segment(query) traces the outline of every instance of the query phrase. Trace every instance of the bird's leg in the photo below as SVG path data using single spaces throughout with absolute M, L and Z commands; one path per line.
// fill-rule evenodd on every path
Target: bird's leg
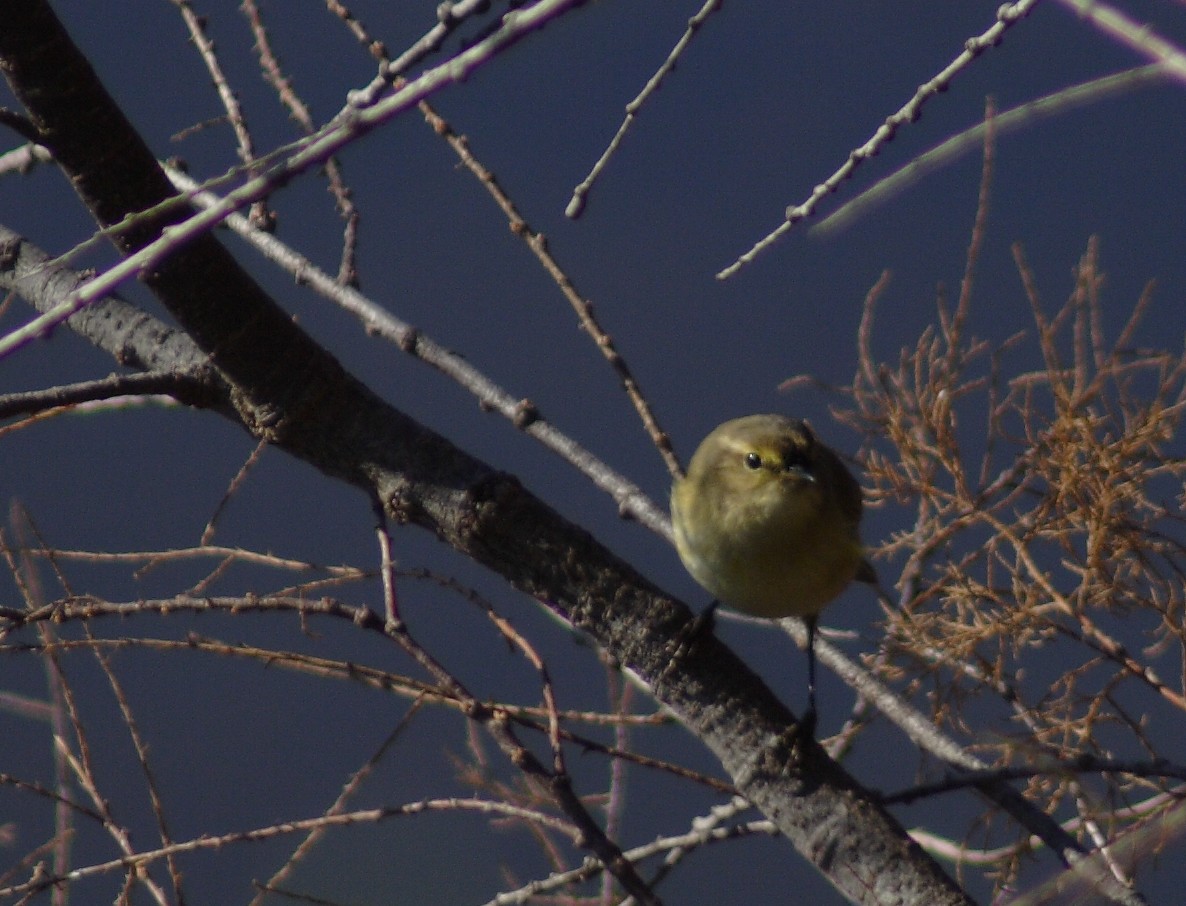
M 706 608 L 694 617 L 685 630 L 681 631 L 682 641 L 695 639 L 705 632 L 711 633 L 715 625 L 715 613 L 720 604 L 719 600 L 714 599 Z
M 697 640 L 706 634 L 711 634 L 715 624 L 715 612 L 720 602 L 714 599 L 707 607 L 681 628 L 676 637 L 674 649 L 669 667 L 674 665 L 690 648 Z
M 814 738 L 817 717 L 816 700 L 816 660 L 814 646 L 818 618 L 815 614 L 803 618 L 807 628 L 808 686 L 808 707 L 800 723 L 806 735 Z
M 690 650 L 697 640 L 706 633 L 711 635 L 715 621 L 715 611 L 719 604 L 718 600 L 713 600 L 706 609 L 697 614 L 680 629 L 675 637 L 671 656 L 666 666 L 659 677 L 660 681 L 665 681 L 669 673 L 677 667 L 682 659 Z

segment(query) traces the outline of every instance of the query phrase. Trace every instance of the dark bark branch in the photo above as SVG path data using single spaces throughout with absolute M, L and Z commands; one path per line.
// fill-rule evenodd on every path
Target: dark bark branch
M 173 388 L 153 387 L 122 392 L 169 392 L 187 405 L 215 409 L 225 415 L 235 415 L 230 402 L 229 386 L 209 363 L 206 356 L 187 334 L 166 325 L 151 315 L 117 297 L 109 297 L 74 314 L 65 322 L 73 331 L 112 356 L 119 365 L 161 375 L 172 375 Z M 39 311 L 48 311 L 88 280 L 88 275 L 64 266 L 0 223 L 0 288 L 17 293 Z M 104 397 L 104 388 L 97 386 L 89 397 L 80 386 L 72 399 L 63 398 L 57 405 Z M 28 410 L 18 408 L 0 413 L 5 416 Z

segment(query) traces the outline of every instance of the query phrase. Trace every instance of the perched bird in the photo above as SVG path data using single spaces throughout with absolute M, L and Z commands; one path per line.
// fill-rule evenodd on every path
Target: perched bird
M 819 442 L 804 421 L 771 414 L 741 417 L 718 426 L 702 442 L 690 461 L 686 476 L 675 480 L 671 500 L 671 514 L 678 554 L 689 572 L 715 599 L 700 621 L 706 623 L 719 602 L 748 614 L 772 619 L 793 616 L 803 617 L 808 627 L 809 705 L 803 722 L 812 729 L 815 721 L 815 671 L 814 638 L 818 615 L 854 578 L 875 581 L 860 542 L 858 528 L 862 510 L 861 487 L 834 451 Z

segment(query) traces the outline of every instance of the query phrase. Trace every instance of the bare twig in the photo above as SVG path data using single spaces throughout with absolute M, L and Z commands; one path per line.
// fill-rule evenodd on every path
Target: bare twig
M 1163 67 L 1166 73 L 1179 81 L 1186 81 L 1186 51 L 1161 36 L 1148 25 L 1136 22 L 1115 6 L 1102 0 L 1056 0 L 1081 18 L 1089 22 L 1098 30 Z
M 852 175 L 860 164 L 877 154 L 901 127 L 918 119 L 925 104 L 948 86 L 955 77 L 980 55 L 1000 42 L 1006 31 L 1029 13 L 1038 0 L 1018 0 L 999 7 L 994 24 L 980 35 L 967 40 L 961 53 L 945 68 L 921 86 L 903 107 L 886 119 L 866 143 L 850 152 L 844 164 L 815 188 L 805 201 L 787 209 L 783 223 L 735 261 L 716 275 L 718 279 L 727 279 L 751 262 L 800 221 L 812 215 L 821 201 Z
M 239 8 L 247 18 L 254 38 L 254 48 L 259 58 L 260 68 L 266 82 L 271 86 L 290 115 L 308 135 L 316 132 L 316 125 L 308 108 L 285 73 L 278 57 L 274 51 L 258 5 L 254 0 L 243 0 Z M 338 280 L 342 285 L 357 286 L 356 243 L 360 214 L 352 199 L 350 190 L 345 182 L 341 164 L 337 158 L 331 157 L 325 163 L 325 172 L 339 215 L 346 223 Z M 252 224 L 262 229 L 271 227 L 271 223 L 261 223 L 252 217 Z M 377 42 L 372 42 L 368 45 L 373 48 Z
M 931 173 L 984 145 L 990 127 L 1000 136 L 1035 124 L 1043 119 L 1060 115 L 1164 80 L 1165 72 L 1161 64 L 1152 64 L 1089 80 L 995 114 L 991 121 L 984 121 L 945 140 L 865 190 L 811 227 L 809 233 L 813 235 L 834 235 L 880 205 L 884 204 Z
M 648 433 L 673 477 L 682 474 L 668 435 L 662 429 L 625 359 L 619 354 L 611 336 L 604 330 L 596 318 L 590 301 L 581 295 L 548 248 L 546 237 L 533 230 L 521 215 L 514 203 L 497 182 L 493 173 L 474 157 L 464 136 L 457 134 L 448 123 L 426 104 L 421 104 L 421 111 L 434 130 L 446 139 L 463 164 L 486 189 L 507 218 L 512 232 L 522 238 L 574 309 L 582 327 L 591 337 L 618 377 Z
M 190 39 L 206 66 L 235 136 L 238 154 L 242 162 L 250 168 L 257 162 L 254 143 L 247 125 L 245 116 L 237 95 L 230 85 L 225 72 L 218 59 L 213 40 L 207 35 L 204 19 L 194 12 L 188 0 L 170 0 L 178 9 L 190 35 Z M 253 222 L 262 226 L 270 222 L 265 200 L 261 199 L 252 204 L 250 215 Z
M 708 18 L 722 7 L 721 0 L 706 0 L 704 6 L 689 20 L 685 31 L 664 62 L 649 80 L 637 97 L 626 105 L 626 116 L 607 147 L 584 180 L 574 188 L 572 197 L 564 212 L 572 220 L 580 217 L 587 203 L 588 195 L 602 172 L 616 153 L 638 114 L 651 96 L 658 90 L 662 83 L 674 70 L 679 59 Z

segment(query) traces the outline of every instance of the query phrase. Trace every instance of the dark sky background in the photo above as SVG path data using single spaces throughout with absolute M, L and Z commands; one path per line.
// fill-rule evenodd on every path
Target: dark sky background
M 795 373 L 844 384 L 856 369 L 856 329 L 864 296 L 886 269 L 893 278 L 880 302 L 874 349 L 889 362 L 934 319 L 937 287 L 957 295 L 979 191 L 981 156 L 975 152 L 929 176 L 840 234 L 819 239 L 802 226 L 730 281 L 713 279 L 845 161 L 846 156 L 993 21 L 997 2 L 729 3 L 713 17 L 639 119 L 576 222 L 564 218 L 565 204 L 699 4 L 600 2 L 585 5 L 434 99 L 595 306 L 685 461 L 705 432 L 726 418 L 766 410 L 808 416 L 828 443 L 850 450 L 859 441 L 829 418 L 827 396 L 777 391 Z M 412 114 L 371 135 L 341 157 L 361 215 L 361 290 L 519 395 L 665 506 L 669 478 L 612 374 L 556 289 L 443 142 Z M 1033 325 L 1010 247 L 1021 244 L 1050 311 L 1074 289 L 1072 271 L 1093 235 L 1100 238 L 1107 332 L 1114 337 L 1149 280 L 1157 289 L 1138 342 L 1178 351 L 1186 328 L 1186 86 L 1166 81 L 1045 120 L 999 138 L 985 245 L 977 274 L 970 331 L 995 342 Z M 174 836 L 238 830 L 320 813 L 405 711 L 380 693 L 225 659 L 123 652 L 117 658 L 175 822 Z M 151 408 L 59 419 L 0 438 L 0 501 L 23 503 L 49 545 L 115 551 L 193 546 L 254 443 L 212 414 Z M 693 607 L 706 601 L 664 541 L 617 518 L 612 500 L 440 375 L 380 341 L 228 236 L 225 241 L 308 330 L 389 401 L 492 464 L 518 473 L 529 487 Z M 297 876 L 309 893 L 345 903 L 481 903 L 505 886 L 498 865 L 511 863 L 520 881 L 547 873 L 521 830 L 489 835 L 482 818 L 436 815 L 335 833 Z M 236 162 L 225 124 L 173 141 L 171 136 L 222 111 L 174 6 L 161 0 L 110 4 L 65 0 L 53 6 L 156 153 L 185 158 L 194 177 L 214 176 Z M 982 117 L 990 94 L 1001 111 L 1081 81 L 1147 62 L 1049 1 L 970 67 L 823 209 L 828 210 Z M 324 563 L 374 564 L 372 517 L 363 495 L 271 450 L 221 516 L 216 541 Z M 670 903 L 839 902 L 784 842 L 731 843 L 694 856 L 660 891 Z M 373 76 L 373 64 L 320 3 L 268 0 L 263 5 L 274 45 L 319 123 Z M 413 631 L 481 694 L 532 694 L 534 679 L 461 600 L 410 582 L 400 598 Z M 395 534 L 400 565 L 433 567 L 476 585 L 568 671 L 557 679 L 564 707 L 603 706 L 605 679 L 591 652 L 502 584 L 411 527 Z M 465 737 L 452 714 L 420 714 L 359 805 L 466 792 L 441 769 L 444 753 L 464 753 Z M 56 170 L 0 179 L 0 220 L 54 254 L 89 237 L 94 226 Z M 291 141 L 297 134 L 256 70 L 249 33 L 235 3 L 200 4 L 260 150 Z M 401 667 L 391 650 L 329 625 L 311 642 L 293 620 L 177 618 L 141 630 L 180 638 L 188 631 Z M 68 658 L 118 812 L 149 814 L 107 684 L 86 655 Z M 323 180 L 305 177 L 275 195 L 280 237 L 325 268 L 336 269 L 342 232 Z M 103 376 L 116 368 L 108 358 L 62 333 L 0 361 L 0 393 Z M 268 877 L 287 851 L 283 842 L 233 847 L 186 863 L 192 903 L 248 899 L 247 879 Z M 714 800 L 671 780 L 647 776 L 633 788 L 624 840 L 634 845 L 682 828 Z M 802 703 L 803 658 L 779 632 L 727 623 L 719 631 L 797 712 Z M 919 764 L 908 742 L 887 730 L 870 735 L 845 764 L 863 784 L 890 791 L 910 783 Z M 73 589 L 124 599 L 175 592 L 186 580 L 167 568 L 130 583 L 130 568 L 68 566 Z M 0 711 L 0 772 L 44 778 L 50 750 L 45 727 Z M 356 3 L 351 10 L 397 51 L 432 27 L 435 3 Z M 859 634 L 845 645 L 853 656 L 876 648 L 878 608 L 866 591 L 850 590 L 825 621 Z M 960 794 L 900 812 L 901 821 L 959 835 L 980 804 Z M 1173 902 L 1186 877 L 1174 845 L 1140 879 L 1151 902 Z M 1122 5 L 1168 38 L 1186 43 L 1186 6 L 1167 0 Z M 0 811 L 26 844 L 45 831 L 46 809 L 0 788 Z M 675 727 L 638 742 L 710 772 L 719 769 Z M 41 695 L 45 678 L 32 657 L 0 659 L 4 687 Z M 821 733 L 833 732 L 851 707 L 852 692 L 824 676 Z M 290 578 L 239 569 L 220 588 L 267 590 Z M 864 533 L 871 542 L 898 529 L 896 513 L 870 512 Z M 573 759 L 590 792 L 606 782 L 603 761 Z M 80 842 L 78 859 L 109 857 L 109 848 Z M 14 329 L 28 313 L 14 302 L 0 326 Z M 105 247 L 77 259 L 80 266 L 112 261 Z M 343 595 L 379 606 L 370 585 Z M 1053 860 L 1041 857 L 1028 882 L 1053 871 Z M 1017 353 L 1018 370 L 1032 361 L 1033 345 Z M 6 577 L 2 604 L 20 606 Z M 135 286 L 125 296 L 153 307 Z

